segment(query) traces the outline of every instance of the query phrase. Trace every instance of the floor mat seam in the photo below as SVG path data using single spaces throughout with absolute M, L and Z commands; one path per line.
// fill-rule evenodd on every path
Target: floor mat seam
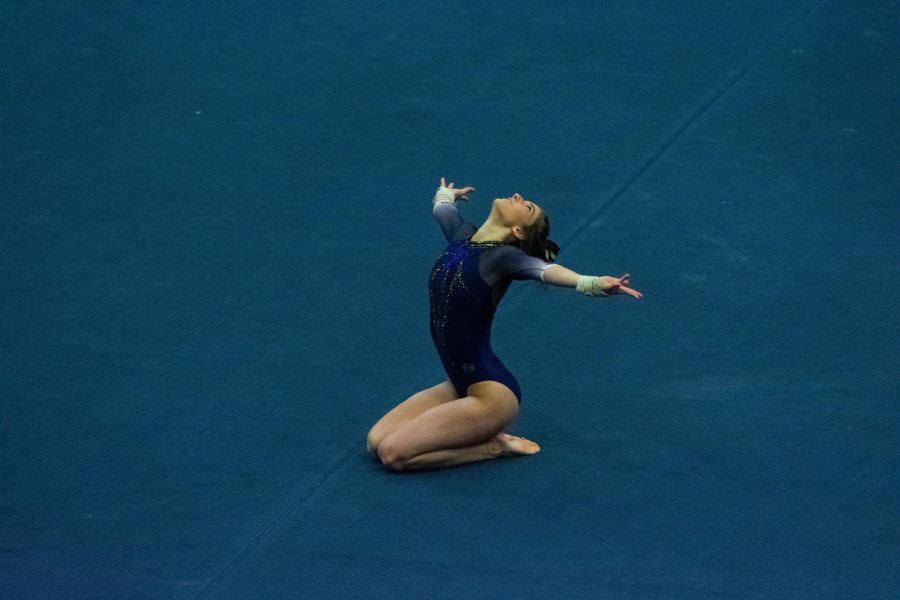
M 218 584 L 225 579 L 230 572 L 251 552 L 259 546 L 266 537 L 293 513 L 354 455 L 358 452 L 365 442 L 364 440 L 358 443 L 339 460 L 314 484 L 285 510 L 278 517 L 250 542 L 237 558 L 198 596 L 198 600 L 209 595 Z
M 774 48 L 780 43 L 807 17 L 822 4 L 820 0 L 802 11 L 785 25 L 762 49 L 740 68 L 721 90 L 717 92 L 679 126 L 676 130 L 644 164 L 615 191 L 605 203 L 595 211 L 563 241 L 562 246 L 569 245 L 576 239 L 595 221 L 601 216 L 625 194 L 631 186 L 658 162 L 665 152 L 671 148 L 685 132 L 707 112 L 738 83 Z

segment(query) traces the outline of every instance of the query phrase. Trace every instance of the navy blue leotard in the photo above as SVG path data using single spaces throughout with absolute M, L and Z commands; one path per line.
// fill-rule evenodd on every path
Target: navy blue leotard
M 460 396 L 466 395 L 469 386 L 482 381 L 495 381 L 507 386 L 521 402 L 521 391 L 517 380 L 492 351 L 490 341 L 492 320 L 498 305 L 513 279 L 540 279 L 548 263 L 526 254 L 517 247 L 497 242 L 471 242 L 476 226 L 462 220 L 455 205 L 450 202 L 435 202 L 434 215 L 440 224 L 449 244 L 432 269 L 429 280 L 430 314 L 431 335 L 447 375 Z

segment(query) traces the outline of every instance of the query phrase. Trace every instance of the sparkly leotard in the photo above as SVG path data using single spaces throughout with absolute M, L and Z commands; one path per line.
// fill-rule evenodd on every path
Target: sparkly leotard
M 449 202 L 437 202 L 434 207 L 434 213 L 449 243 L 442 255 L 438 258 L 431 272 L 429 284 L 431 334 L 444 368 L 451 382 L 460 396 L 466 395 L 469 386 L 482 381 L 495 381 L 507 386 L 521 402 L 521 391 L 517 380 L 492 351 L 490 341 L 492 321 L 496 308 L 513 279 L 540 279 L 548 263 L 527 255 L 520 248 L 497 242 L 472 242 L 470 238 L 476 230 L 475 226 L 462 220 L 455 205 Z

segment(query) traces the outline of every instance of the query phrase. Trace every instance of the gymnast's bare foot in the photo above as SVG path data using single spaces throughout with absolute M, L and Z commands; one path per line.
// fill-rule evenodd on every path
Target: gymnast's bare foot
M 499 445 L 501 449 L 500 456 L 525 455 L 535 454 L 540 451 L 540 446 L 536 443 L 524 438 L 501 433 L 496 436 L 495 440 Z

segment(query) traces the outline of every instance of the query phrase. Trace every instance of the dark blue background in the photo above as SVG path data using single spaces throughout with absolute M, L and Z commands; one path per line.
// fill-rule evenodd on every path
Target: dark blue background
M 309 6 L 274 1 L 192 6 L 172 2 L 78 3 L 65 8 L 31 1 L 0 5 L 0 403 L 0 596 L 12 598 L 401 598 L 527 597 L 532 598 L 896 598 L 900 593 L 900 445 L 898 343 L 900 140 L 900 10 L 895 2 L 800 2 L 341 3 Z M 442 377 L 427 332 L 425 279 L 443 241 L 429 214 L 431 195 L 440 176 L 479 188 L 465 213 L 479 221 L 493 197 L 518 191 L 547 208 L 565 265 L 589 274 L 631 273 L 645 300 L 590 300 L 567 291 L 517 283 L 497 316 L 494 346 L 524 385 L 523 415 L 514 430 L 543 444 L 538 456 L 413 476 L 388 476 L 359 448 L 368 427 L 397 401 Z

